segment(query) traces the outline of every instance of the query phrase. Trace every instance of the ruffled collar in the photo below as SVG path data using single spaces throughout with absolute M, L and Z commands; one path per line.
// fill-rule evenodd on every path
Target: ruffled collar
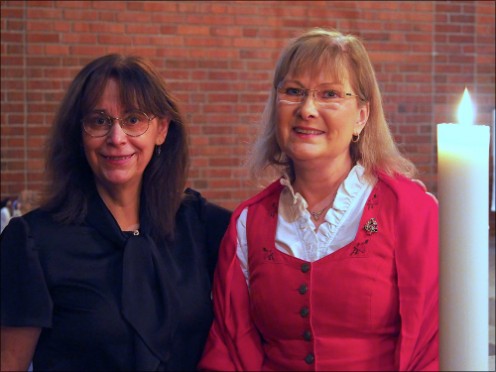
M 360 164 L 356 164 L 350 171 L 348 175 L 338 189 L 337 193 L 332 206 L 327 212 L 323 224 L 327 223 L 333 226 L 337 227 L 356 197 L 362 191 L 369 186 L 363 175 L 365 170 Z M 284 175 L 279 181 L 285 187 L 282 192 L 279 207 L 280 216 L 288 222 L 292 222 L 299 221 L 306 225 L 314 225 L 308 210 L 308 204 L 303 196 L 299 193 L 294 191 L 288 176 Z

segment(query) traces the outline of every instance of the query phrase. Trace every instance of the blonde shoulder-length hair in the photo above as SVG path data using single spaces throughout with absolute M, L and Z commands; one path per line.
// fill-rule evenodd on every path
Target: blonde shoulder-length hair
M 365 176 L 369 179 L 374 179 L 380 171 L 392 176 L 398 173 L 412 178 L 416 173 L 415 165 L 402 155 L 395 144 L 384 115 L 381 95 L 373 67 L 363 43 L 354 35 L 345 35 L 337 31 L 315 28 L 293 40 L 283 51 L 276 65 L 272 87 L 262 116 L 260 133 L 253 146 L 247 162 L 252 176 L 261 179 L 269 168 L 273 168 L 280 174 L 288 174 L 293 182 L 295 174 L 292 163 L 279 146 L 276 136 L 276 113 L 277 87 L 288 74 L 295 76 L 309 73 L 317 76 L 324 69 L 332 73 L 338 82 L 343 75 L 343 71 L 347 71 L 352 89 L 359 97 L 360 104 L 369 104 L 369 118 L 356 143 L 350 141 L 350 154 L 354 163 L 359 162 L 365 169 Z

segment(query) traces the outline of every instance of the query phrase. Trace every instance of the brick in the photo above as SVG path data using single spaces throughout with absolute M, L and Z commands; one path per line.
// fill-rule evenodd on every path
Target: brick
M 44 50 L 45 54 L 50 55 L 65 55 L 69 54 L 70 47 L 66 45 L 62 45 L 58 44 L 59 45 L 45 45 Z
M 91 1 L 91 7 L 95 8 L 96 9 L 107 10 L 111 10 L 121 12 L 126 9 L 127 5 L 127 2 L 113 1 Z
M 96 44 L 97 42 L 97 35 L 95 34 L 83 34 L 69 33 L 65 33 L 60 35 L 60 42 L 66 44 Z
M 48 20 L 61 19 L 63 14 L 62 10 L 56 9 L 52 9 L 39 7 L 34 4 L 30 4 L 30 5 L 27 9 L 27 18 L 30 19 L 44 19 Z
M 129 45 L 131 41 L 131 36 L 127 35 L 105 34 L 97 36 L 97 42 L 100 44 L 107 44 L 115 46 L 116 45 Z
M 28 43 L 57 43 L 61 40 L 59 40 L 59 36 L 58 34 L 48 33 L 43 33 L 37 32 L 36 34 L 32 34 L 28 35 L 27 39 Z

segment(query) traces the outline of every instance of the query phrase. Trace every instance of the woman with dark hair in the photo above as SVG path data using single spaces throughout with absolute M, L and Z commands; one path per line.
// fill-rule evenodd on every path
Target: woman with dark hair
M 158 72 L 145 59 L 112 54 L 95 59 L 81 70 L 70 85 L 55 118 L 47 154 L 48 189 L 40 208 L 12 220 L 1 239 L 1 352 L 2 370 L 25 370 L 31 361 L 35 370 L 190 370 L 195 368 L 201 354 L 212 319 L 211 282 L 219 245 L 230 215 L 228 211 L 206 201 L 198 192 L 185 188 L 188 169 L 188 152 L 185 125 L 177 104 Z
M 262 191 L 236 208 L 220 249 L 213 293 L 215 318 L 200 367 L 207 370 L 317 370 L 338 371 L 438 370 L 438 245 L 437 202 L 410 178 L 415 174 L 415 166 L 400 154 L 393 140 L 383 113 L 381 96 L 373 68 L 363 44 L 357 37 L 323 29 L 314 29 L 293 40 L 283 52 L 276 65 L 273 83 L 262 121 L 262 130 L 251 154 L 251 169 L 255 175 L 261 175 L 266 168 L 275 169 L 281 177 Z

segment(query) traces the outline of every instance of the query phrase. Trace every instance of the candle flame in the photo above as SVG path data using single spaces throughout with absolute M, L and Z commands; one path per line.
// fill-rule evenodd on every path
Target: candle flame
M 473 107 L 468 90 L 469 89 L 465 88 L 462 99 L 459 106 L 458 111 L 458 120 L 459 124 L 464 124 L 473 125 L 474 123 L 474 111 Z

